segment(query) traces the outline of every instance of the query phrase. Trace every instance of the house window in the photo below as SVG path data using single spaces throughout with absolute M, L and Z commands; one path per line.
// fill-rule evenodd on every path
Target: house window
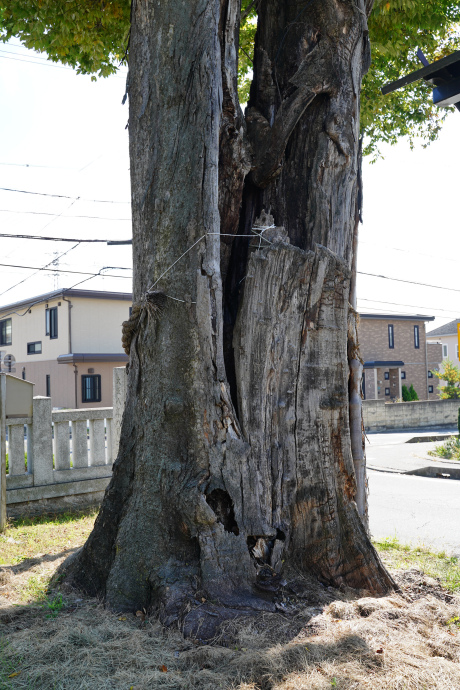
M 50 339 L 54 339 L 58 337 L 58 311 L 57 307 L 52 307 L 45 310 L 46 328 L 46 335 L 49 335 Z
M 419 349 L 420 348 L 419 335 L 419 327 L 418 325 L 414 325 L 414 345 L 415 349 Z
M 82 402 L 101 402 L 101 375 L 82 375 Z
M 47 375 L 46 376 L 46 397 L 51 397 L 51 378 L 49 374 Z
M 390 377 L 389 372 L 384 372 L 384 378 L 385 380 L 389 380 Z
M 12 319 L 5 319 L 0 322 L 0 345 L 4 346 L 12 344 Z
M 388 324 L 388 333 L 389 347 L 390 349 L 394 349 L 394 326 L 390 324 L 389 326 Z
M 25 380 L 26 378 L 26 374 L 25 367 L 23 367 L 22 370 L 22 379 Z
M 429 386 L 428 387 L 428 391 L 429 393 L 433 393 L 433 386 L 431 385 Z
M 401 371 L 401 379 L 406 379 L 406 373 L 405 371 Z
M 433 378 L 433 374 L 432 371 L 428 371 L 428 378 Z
M 390 388 L 385 388 L 385 396 L 389 396 L 390 394 Z
M 35 354 L 40 354 L 42 351 L 42 345 L 41 341 L 39 342 L 35 342 L 27 343 L 27 353 L 28 355 Z
M 442 353 L 443 359 L 446 359 L 448 356 L 448 348 L 447 344 L 443 344 L 442 347 Z

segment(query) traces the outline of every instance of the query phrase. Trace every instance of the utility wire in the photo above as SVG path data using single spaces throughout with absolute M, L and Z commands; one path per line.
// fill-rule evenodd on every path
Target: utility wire
M 55 68 L 73 72 L 76 73 L 74 68 L 70 66 L 59 65 L 49 60 L 38 57 L 34 59 L 29 59 L 33 56 L 26 57 L 28 58 L 23 57 L 24 54 L 13 53 L 12 51 L 0 51 L 1 55 L 0 56 L 1 59 L 6 59 L 23 62 L 36 65 L 38 66 Z M 120 75 L 124 74 L 122 72 L 119 76 L 116 72 L 109 76 L 114 76 L 120 79 L 125 79 L 125 77 Z M 81 74 L 84 76 L 91 76 L 91 74 L 86 74 L 80 73 L 78 76 Z M 37 62 L 40 58 L 43 62 Z M 16 57 L 11 57 L 12 54 Z
M 130 201 L 117 201 L 111 200 L 89 199 L 84 198 L 58 194 L 46 193 L 35 192 L 24 190 L 9 188 L 0 187 L 0 191 L 5 191 L 19 193 L 52 197 L 57 198 L 78 199 L 82 201 L 98 203 L 123 204 L 130 204 Z
M 28 270 L 36 270 L 37 273 L 42 271 L 53 272 L 57 272 L 69 274 L 88 275 L 94 277 L 100 274 L 86 271 L 70 270 L 42 267 L 8 264 L 0 263 L 0 266 L 16 268 Z M 132 270 L 131 268 L 123 267 L 111 267 L 107 266 L 100 270 Z M 131 279 L 131 276 L 118 275 L 109 276 L 111 277 Z M 57 257 L 53 261 L 46 265 L 47 266 L 61 258 Z M 33 274 L 25 279 L 27 279 L 37 274 Z M 69 250 L 70 251 L 76 247 L 74 247 Z M 9 288 L 6 292 L 13 288 Z M 4 294 L 3 291 L 0 296 Z
M 401 282 L 421 286 L 444 290 L 449 291 L 460 292 L 460 289 L 446 287 L 429 284 L 397 278 L 394 278 L 382 275 L 370 273 L 359 271 L 357 271 L 358 274 L 363 275 L 384 279 L 396 282 Z
M 37 215 L 54 216 L 58 219 L 66 209 L 63 210 L 61 214 L 57 214 L 45 212 L 27 211 L 20 211 L 8 209 L 0 209 L 0 212 L 18 214 Z M 66 218 L 74 218 L 93 219 L 97 219 L 115 221 L 131 221 L 131 218 L 118 218 L 104 217 L 81 215 L 73 215 L 69 216 L 63 216 Z M 76 201 L 80 198 L 78 198 L 74 201 Z
M 102 267 L 98 273 L 90 275 L 90 277 L 84 279 L 76 283 L 68 288 L 64 288 L 60 290 L 52 291 L 56 294 L 64 294 L 69 291 L 73 289 L 79 285 L 92 279 L 99 276 L 106 277 L 127 277 L 125 276 L 104 276 L 101 271 L 107 270 L 115 267 Z M 38 304 L 49 301 L 50 297 L 53 293 L 47 293 L 46 296 L 28 305 L 26 309 L 22 314 L 18 312 L 13 310 L 2 316 L 3 319 L 9 316 L 14 314 L 20 317 L 24 316 L 28 313 L 30 309 Z
M 21 235 L 5 233 L 0 233 L 0 237 L 19 239 L 37 240 L 58 241 L 67 242 L 90 243 L 100 243 L 113 244 L 126 243 L 123 241 L 118 242 L 116 241 L 111 242 L 105 239 L 80 239 L 72 238 L 52 237 L 33 235 Z
M 387 245 L 375 245 L 374 243 L 370 242 L 360 239 L 359 242 L 361 244 L 366 244 L 374 247 L 379 250 L 384 249 L 391 250 L 389 251 L 394 251 L 411 254 L 411 256 L 416 255 L 426 257 L 432 259 L 434 255 L 421 252 L 418 252 L 410 250 L 397 247 L 391 247 Z M 459 259 L 452 259 L 447 257 L 443 257 L 443 260 L 445 260 L 456 263 L 460 263 Z
M 415 308 L 425 309 L 426 307 L 418 305 L 414 305 L 399 303 L 390 302 L 363 298 L 358 297 L 358 301 L 370 302 L 380 304 L 387 304 L 395 306 Z M 447 310 L 440 308 L 427 308 L 431 311 L 453 312 L 451 310 Z
M 19 285 L 23 283 L 38 273 L 42 271 L 48 270 L 48 266 L 57 262 L 61 258 L 77 247 L 81 243 L 77 242 L 74 246 L 70 248 L 60 255 L 52 260 L 42 267 L 28 267 L 30 269 L 35 271 L 35 272 L 7 289 L 0 293 L 0 296 L 11 290 Z M 61 271 L 55 268 L 50 270 L 52 272 L 59 272 Z M 27 267 L 16 266 L 14 267 L 19 268 L 25 268 Z M 6 263 L 4 266 L 8 266 Z

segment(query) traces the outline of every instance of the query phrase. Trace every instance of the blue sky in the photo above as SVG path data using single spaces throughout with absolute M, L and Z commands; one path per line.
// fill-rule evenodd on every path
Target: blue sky
M 72 198 L 40 196 L 0 190 L 0 232 L 85 239 L 122 239 L 131 237 L 129 167 L 127 121 L 129 108 L 121 105 L 124 89 L 124 76 L 120 74 L 94 83 L 88 77 L 78 76 L 70 69 L 47 62 L 45 56 L 28 51 L 15 40 L 0 47 L 2 107 L 0 111 L 1 150 L 0 155 L 0 187 L 67 196 Z M 416 313 L 437 316 L 434 327 L 460 316 L 460 241 L 458 203 L 458 162 L 460 158 L 460 113 L 455 112 L 448 119 L 439 140 L 424 150 L 419 144 L 413 152 L 405 140 L 383 150 L 384 158 L 372 165 L 364 161 L 364 223 L 361 227 L 358 266 L 359 271 L 457 290 L 443 290 L 362 275 L 358 277 L 358 307 L 361 312 Z M 131 291 L 131 251 L 129 246 L 111 247 L 104 244 L 78 244 L 1 238 L 1 263 L 40 267 L 68 251 L 59 261 L 58 269 L 96 273 L 107 266 L 116 268 L 103 271 L 104 277 L 93 277 L 80 285 L 87 289 Z M 71 287 L 89 275 L 39 272 L 1 266 L 0 278 L 0 305 L 58 288 Z

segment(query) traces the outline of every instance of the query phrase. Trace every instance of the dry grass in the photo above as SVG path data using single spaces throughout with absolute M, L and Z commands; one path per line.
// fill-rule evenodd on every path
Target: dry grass
M 164 629 L 152 618 L 144 622 L 132 615 L 117 615 L 105 610 L 96 600 L 82 599 L 78 593 L 62 590 L 62 601 L 57 593 L 46 592 L 46 584 L 51 574 L 75 543 L 66 531 L 64 542 L 51 560 L 28 557 L 2 570 L 0 632 L 3 641 L 0 665 L 0 689 L 81 690 L 233 690 L 374 689 L 460 689 L 460 599 L 415 567 L 413 561 L 404 564 L 406 569 L 394 572 L 401 588 L 401 593 L 379 599 L 321 588 L 306 581 L 307 599 L 296 598 L 297 612 L 293 615 L 272 615 L 230 624 L 226 631 L 227 646 L 218 641 L 205 647 L 184 639 L 177 631 Z M 384 559 L 399 559 L 398 552 L 412 553 L 393 541 L 391 547 L 382 547 Z M 32 578 L 38 579 L 40 587 L 23 589 Z M 313 591 L 317 599 L 311 606 Z M 93 516 L 86 518 L 88 528 Z

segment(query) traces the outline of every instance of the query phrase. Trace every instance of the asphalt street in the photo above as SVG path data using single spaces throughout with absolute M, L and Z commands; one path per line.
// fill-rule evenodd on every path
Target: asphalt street
M 396 536 L 402 543 L 423 544 L 437 551 L 445 551 L 450 554 L 460 556 L 460 481 L 454 480 L 403 475 L 368 470 L 369 490 L 369 515 L 371 537 L 378 539 Z
M 439 551 L 444 550 L 449 553 L 460 556 L 460 481 L 455 479 L 422 477 L 404 474 L 406 472 L 431 467 L 440 475 L 449 476 L 449 468 L 458 468 L 460 464 L 431 457 L 426 452 L 442 442 L 407 443 L 411 438 L 458 432 L 456 428 L 451 429 L 375 434 L 368 434 L 366 445 L 369 487 L 369 510 L 370 530 L 373 537 L 377 539 L 396 536 L 402 543 L 423 544 Z

